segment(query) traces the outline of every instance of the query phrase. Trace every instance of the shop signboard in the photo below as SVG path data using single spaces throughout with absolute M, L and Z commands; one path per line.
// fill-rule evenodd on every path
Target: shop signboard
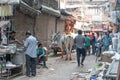
M 107 31 L 108 29 L 108 25 L 104 24 L 102 27 L 102 29 L 103 31 Z
M 92 16 L 92 21 L 102 21 L 102 16 L 97 15 L 93 15 L 95 16 Z
M 102 27 L 100 26 L 93 26 L 95 27 L 91 27 L 91 31 L 103 31 Z

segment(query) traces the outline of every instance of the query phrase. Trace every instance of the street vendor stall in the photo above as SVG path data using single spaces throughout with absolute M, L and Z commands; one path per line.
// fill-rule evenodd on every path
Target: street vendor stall
M 0 21 L 0 30 L 1 34 L 0 49 L 0 71 L 1 69 L 0 74 L 0 78 L 9 78 L 15 76 L 19 74 L 22 74 L 23 73 L 24 61 L 25 63 L 24 59 L 25 61 L 24 56 L 23 48 L 20 47 L 19 49 L 16 44 L 8 44 L 7 41 L 8 43 L 7 38 L 5 31 L 6 33 L 6 28 L 10 26 L 9 25 L 10 21 Z M 11 62 L 6 62 L 6 55 L 9 54 L 11 55 Z
M 25 56 L 23 50 L 23 48 L 21 47 L 19 48 L 16 44 L 12 43 L 14 44 L 10 44 L 8 43 L 8 39 L 10 32 L 10 31 L 14 29 L 13 22 L 14 14 L 12 13 L 14 13 L 13 9 L 14 11 L 14 6 L 15 4 L 19 4 L 20 1 L 18 0 L 0 0 L 0 79 L 5 78 L 10 78 L 17 75 L 22 74 L 23 74 L 23 69 L 25 64 L 23 63 L 25 62 L 24 59 L 25 61 L 24 56 Z M 6 59 L 7 59 L 6 55 L 9 54 L 11 58 L 11 61 L 7 61 Z
M 14 48 L 16 47 L 13 45 L 5 46 L 1 45 L 0 48 L 0 67 L 1 71 L 0 74 L 0 78 L 11 78 L 12 77 L 23 73 L 24 62 L 25 58 L 24 60 L 24 54 L 21 53 L 24 53 L 19 51 L 21 50 L 16 48 L 16 51 Z M 5 58 L 6 59 L 5 55 L 6 57 L 6 54 L 10 54 L 12 57 L 12 61 L 10 62 L 6 62 Z M 23 61 L 20 61 L 20 57 L 22 60 Z M 17 56 L 18 59 L 16 59 Z M 19 54 L 19 58 L 18 56 Z M 20 56 L 21 55 L 23 56 Z M 7 75 L 4 75 L 5 74 Z

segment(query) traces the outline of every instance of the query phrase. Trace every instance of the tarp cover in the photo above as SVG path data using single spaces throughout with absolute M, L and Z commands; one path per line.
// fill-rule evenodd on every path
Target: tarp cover
M 0 0 L 0 4 L 19 4 L 20 0 Z
M 4 26 L 6 25 L 10 22 L 8 21 L 0 21 L 0 28 L 2 27 L 6 27 Z

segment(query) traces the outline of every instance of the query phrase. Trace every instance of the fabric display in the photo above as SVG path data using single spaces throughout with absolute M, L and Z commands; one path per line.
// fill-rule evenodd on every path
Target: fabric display
M 1 17 L 8 16 L 12 16 L 13 14 L 13 10 L 11 5 L 1 5 L 0 8 L 0 15 Z

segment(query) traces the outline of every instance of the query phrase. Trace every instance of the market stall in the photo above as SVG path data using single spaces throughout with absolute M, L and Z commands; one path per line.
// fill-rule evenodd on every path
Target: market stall
M 1 32 L 0 30 L 1 34 L 0 49 L 0 70 L 1 70 L 0 74 L 0 78 L 9 78 L 23 73 L 24 66 L 25 64 L 24 65 L 25 60 L 24 62 L 25 58 L 24 60 L 24 54 L 23 49 L 21 46 L 20 48 L 16 46 L 18 45 L 14 44 L 8 44 L 7 41 L 8 43 L 6 33 L 6 28 L 10 26 L 9 25 L 10 21 L 1 21 L 0 24 Z M 6 55 L 9 54 L 11 55 L 11 61 L 6 62 Z
M 13 15 L 14 11 L 14 5 L 19 4 L 19 0 L 0 0 L 0 79 L 3 78 L 10 78 L 17 75 L 22 74 L 23 74 L 23 69 L 25 64 L 23 63 L 25 62 L 24 59 L 25 61 L 24 56 L 25 56 L 23 50 L 23 48 L 22 47 L 18 47 L 17 44 L 14 43 L 10 44 L 9 45 L 8 40 L 10 32 L 11 31 L 14 29 L 13 26 L 14 28 L 13 24 L 14 20 L 13 22 L 14 14 Z M 6 55 L 9 54 L 11 58 L 11 61 L 7 61 L 6 59 L 7 59 Z

